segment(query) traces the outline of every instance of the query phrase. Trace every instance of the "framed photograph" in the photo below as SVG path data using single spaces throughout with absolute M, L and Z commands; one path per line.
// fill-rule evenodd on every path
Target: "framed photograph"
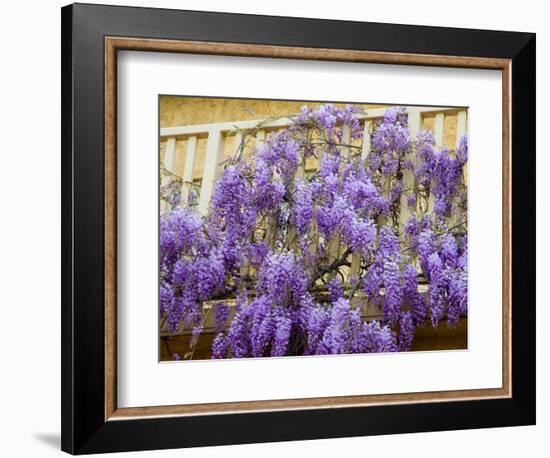
M 535 34 L 525 33 L 76 4 L 62 8 L 62 450 L 77 454 L 535 424 Z

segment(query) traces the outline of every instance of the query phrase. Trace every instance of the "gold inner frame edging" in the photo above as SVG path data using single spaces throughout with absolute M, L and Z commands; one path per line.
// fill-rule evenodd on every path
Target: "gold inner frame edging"
M 505 59 L 376 52 L 368 51 L 240 44 L 115 37 L 104 37 L 104 87 L 105 107 L 104 120 L 104 167 L 105 263 L 104 267 L 105 319 L 105 360 L 104 403 L 105 421 L 135 419 L 147 417 L 240 413 L 264 411 L 312 409 L 448 401 L 473 400 L 511 397 L 511 343 L 511 166 L 511 59 Z M 361 395 L 275 400 L 121 408 L 117 407 L 116 266 L 117 229 L 116 224 L 117 199 L 116 164 L 116 118 L 117 54 L 118 50 L 180 53 L 332 61 L 490 69 L 502 71 L 502 197 L 503 205 L 502 227 L 503 231 L 502 260 L 502 305 L 503 309 L 502 354 L 503 386 L 499 388 L 372 395 Z

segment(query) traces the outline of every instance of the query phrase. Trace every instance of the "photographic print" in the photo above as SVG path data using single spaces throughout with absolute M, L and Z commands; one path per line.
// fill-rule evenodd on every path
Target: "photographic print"
M 396 352 L 467 349 L 468 283 L 468 140 L 466 107 L 426 107 L 374 104 L 197 97 L 162 94 L 159 98 L 159 348 L 160 361 L 328 355 L 381 352 Z

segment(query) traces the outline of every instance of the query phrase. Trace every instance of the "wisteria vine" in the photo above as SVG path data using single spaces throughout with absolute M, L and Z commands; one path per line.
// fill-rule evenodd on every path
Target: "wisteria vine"
M 212 346 L 212 358 L 226 358 L 406 351 L 411 347 L 416 327 L 430 323 L 435 327 L 443 320 L 452 327 L 467 313 L 467 193 L 464 174 L 468 156 L 468 141 L 465 135 L 455 150 L 438 147 L 430 131 L 420 131 L 413 139 L 409 134 L 406 111 L 402 108 L 387 109 L 383 118 L 371 125 L 369 152 L 363 153 L 363 126 L 359 119 L 361 110 L 349 105 L 341 109 L 329 104 L 314 110 L 304 106 L 286 130 L 271 134 L 261 146 L 255 148 L 250 158 L 239 152 L 224 163 L 222 172 L 216 183 L 207 216 L 201 216 L 191 208 L 174 206 L 160 218 L 160 318 L 171 334 L 192 327 L 190 357 L 211 313 L 216 334 Z M 380 308 L 380 319 L 365 319 L 368 305 Z M 308 160 L 319 164 L 311 171 L 304 170 Z

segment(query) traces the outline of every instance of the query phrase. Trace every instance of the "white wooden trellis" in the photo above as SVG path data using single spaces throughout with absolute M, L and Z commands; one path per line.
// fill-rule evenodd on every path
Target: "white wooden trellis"
M 201 181 L 200 199 L 198 210 L 201 214 L 206 214 L 216 180 L 220 172 L 226 141 L 229 134 L 236 133 L 235 145 L 240 145 L 242 131 L 255 129 L 261 121 L 248 121 L 230 122 L 161 128 L 160 133 L 161 141 L 166 141 L 166 153 L 164 163 L 165 168 L 173 173 L 177 150 L 176 145 L 178 141 L 187 141 L 187 148 L 183 171 L 182 202 L 186 203 L 193 176 L 193 172 L 196 159 L 197 142 L 198 138 L 207 138 L 206 153 Z M 433 107 L 411 107 L 406 109 L 409 121 L 409 128 L 412 137 L 422 128 L 424 116 L 435 115 L 434 128 L 434 136 L 437 144 L 442 147 L 444 135 L 444 119 L 447 114 L 457 114 L 457 145 L 462 135 L 466 132 L 467 120 L 467 113 L 465 109 Z M 364 124 L 364 138 L 362 150 L 362 155 L 366 156 L 370 148 L 370 126 L 373 120 L 383 117 L 385 109 L 373 109 L 357 116 Z M 257 145 L 261 144 L 269 132 L 277 131 L 289 126 L 293 121 L 289 118 L 280 118 L 263 124 L 261 129 L 256 131 L 256 139 Z M 164 206 L 161 210 L 166 211 L 168 207 Z
M 221 171 L 227 137 L 231 135 L 235 135 L 234 144 L 237 149 L 242 142 L 242 132 L 255 129 L 256 147 L 261 146 L 269 133 L 279 131 L 291 125 L 292 118 L 281 118 L 261 124 L 261 129 L 256 129 L 261 121 L 243 121 L 160 128 L 160 139 L 166 143 L 164 166 L 169 172 L 174 173 L 177 156 L 177 141 L 187 141 L 182 177 L 181 200 L 182 205 L 187 204 L 194 176 L 195 163 L 197 159 L 198 139 L 206 138 L 207 144 L 200 188 L 200 195 L 198 210 L 200 214 L 206 215 L 216 181 Z M 461 137 L 467 132 L 468 117 L 466 109 L 434 107 L 407 107 L 409 135 L 413 138 L 423 129 L 425 116 L 434 116 L 433 132 L 436 143 L 439 147 L 443 146 L 445 130 L 445 116 L 457 114 L 456 139 L 455 143 L 458 148 Z M 363 158 L 369 154 L 371 142 L 370 131 L 373 121 L 382 118 L 386 109 L 369 109 L 357 117 L 363 124 L 364 133 L 361 154 Z M 406 201 L 406 196 L 401 196 L 399 224 L 402 231 L 411 213 Z M 404 190 L 413 185 L 414 179 L 411 171 L 405 171 L 403 178 Z M 351 274 L 359 273 L 360 258 L 354 254 L 351 259 Z M 169 205 L 164 201 L 160 208 L 162 212 L 169 210 Z M 330 250 L 335 253 L 339 248 L 335 242 L 331 244 Z M 377 311 L 370 310 L 367 315 L 371 318 L 376 318 Z M 273 244 L 271 231 L 268 226 L 268 243 Z M 304 172 L 304 164 L 301 164 L 297 174 L 303 176 Z M 433 209 L 433 197 L 430 197 L 429 208 Z

